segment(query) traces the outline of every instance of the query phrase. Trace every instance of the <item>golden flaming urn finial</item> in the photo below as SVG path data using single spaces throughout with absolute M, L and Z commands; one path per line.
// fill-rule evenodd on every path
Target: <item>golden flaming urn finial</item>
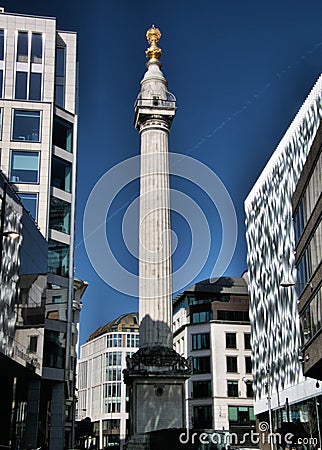
M 150 46 L 146 51 L 146 57 L 150 59 L 149 60 L 147 64 L 148 65 L 152 63 L 155 63 L 161 66 L 161 62 L 159 60 L 160 56 L 161 58 L 162 51 L 157 45 L 157 44 L 161 37 L 161 33 L 159 29 L 152 25 L 152 27 L 147 31 L 146 36 Z

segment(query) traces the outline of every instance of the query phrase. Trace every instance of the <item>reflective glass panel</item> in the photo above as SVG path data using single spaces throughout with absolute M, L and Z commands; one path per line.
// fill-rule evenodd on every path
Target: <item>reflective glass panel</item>
M 27 211 L 29 211 L 32 217 L 36 222 L 37 219 L 37 210 L 38 198 L 37 194 L 31 193 L 23 193 L 19 192 L 19 196 L 21 199 L 23 205 Z
M 18 183 L 38 183 L 39 165 L 39 152 L 16 151 L 12 151 L 10 177 L 10 181 Z
M 52 161 L 51 186 L 58 188 L 67 192 L 71 192 L 71 169 L 72 167 L 70 163 L 60 158 L 53 156 Z
M 48 271 L 54 274 L 64 276 L 68 276 L 69 262 L 69 245 L 56 241 L 50 239 L 48 243 Z
M 40 111 L 14 110 L 13 127 L 12 140 L 25 141 L 40 142 Z
M 0 30 L 0 60 L 4 60 L 4 30 Z
M 30 100 L 34 100 L 39 101 L 41 100 L 41 94 L 42 74 L 40 73 L 35 73 L 31 72 L 30 75 L 29 97 Z
M 63 200 L 51 196 L 50 209 L 49 224 L 49 228 L 65 233 L 70 234 L 70 224 L 71 208 L 71 204 Z
M 27 79 L 28 73 L 26 72 L 21 72 L 17 71 L 16 74 L 15 96 L 15 99 L 20 99 L 24 100 L 27 99 Z
M 42 63 L 42 34 L 38 33 L 32 33 L 32 37 L 31 54 L 31 62 L 34 63 Z
M 17 61 L 20 62 L 28 62 L 28 32 L 18 32 L 18 37 L 17 56 Z
M 54 117 L 53 136 L 53 144 L 69 152 L 72 152 L 73 125 L 70 123 L 56 116 Z

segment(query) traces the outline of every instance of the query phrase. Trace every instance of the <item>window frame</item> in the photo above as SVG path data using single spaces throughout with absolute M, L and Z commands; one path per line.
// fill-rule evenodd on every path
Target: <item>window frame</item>
M 30 150 L 25 150 L 11 149 L 10 154 L 10 164 L 9 177 L 9 181 L 16 184 L 32 184 L 36 185 L 39 184 L 40 180 L 40 160 L 41 156 L 40 151 Z M 37 154 L 38 156 L 37 180 L 38 181 L 29 181 L 13 180 L 12 178 L 13 160 L 14 153 L 18 153 L 33 154 Z
M 238 373 L 238 357 L 234 355 L 226 355 L 226 372 L 229 373 Z M 230 370 L 230 365 L 228 361 L 236 361 L 236 370 Z M 235 367 L 235 364 L 234 365 Z
M 11 122 L 12 120 L 11 127 L 11 137 L 10 141 L 13 142 L 31 143 L 35 144 L 43 142 L 42 141 L 42 116 L 43 111 L 39 109 L 35 110 L 31 109 L 12 108 L 12 113 Z M 38 140 L 32 140 L 14 139 L 14 134 L 15 116 L 15 112 L 17 111 L 21 112 L 38 113 L 39 111 L 39 136 Z

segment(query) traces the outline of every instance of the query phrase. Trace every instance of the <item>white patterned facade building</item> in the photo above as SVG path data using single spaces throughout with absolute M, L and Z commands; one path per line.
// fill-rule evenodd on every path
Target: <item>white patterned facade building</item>
M 128 429 L 127 393 L 126 386 L 123 382 L 123 371 L 126 367 L 126 357 L 130 356 L 138 350 L 139 344 L 139 322 L 137 313 L 123 315 L 100 327 L 92 333 L 87 342 L 81 346 L 78 364 L 78 399 L 77 416 L 79 422 L 89 417 L 93 425 L 93 437 L 89 440 L 83 440 L 82 444 L 88 447 L 100 449 L 105 448 L 122 449 L 124 444 Z
M 292 198 L 320 124 L 322 116 L 322 75 L 318 80 L 286 132 L 245 201 L 247 247 L 248 245 L 248 266 L 250 301 L 250 319 L 252 330 L 252 356 L 255 402 L 255 413 L 260 416 L 273 409 L 273 428 L 278 429 L 293 421 L 308 422 L 310 404 L 314 403 L 317 395 L 321 394 L 321 389 L 314 379 L 305 378 L 302 374 L 301 338 L 297 291 L 294 286 L 285 287 L 285 281 L 297 279 L 295 255 L 295 236 L 292 218 Z

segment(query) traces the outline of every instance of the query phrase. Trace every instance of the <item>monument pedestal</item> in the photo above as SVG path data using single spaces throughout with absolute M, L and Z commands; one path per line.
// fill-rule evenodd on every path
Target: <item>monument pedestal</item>
M 124 381 L 129 386 L 130 406 L 130 432 L 131 436 L 127 448 L 129 450 L 149 449 L 148 433 L 157 430 L 179 428 L 185 428 L 185 380 L 191 376 L 191 361 L 182 357 L 171 348 L 158 346 L 140 348 L 132 357 L 127 359 L 127 368 L 124 372 Z

